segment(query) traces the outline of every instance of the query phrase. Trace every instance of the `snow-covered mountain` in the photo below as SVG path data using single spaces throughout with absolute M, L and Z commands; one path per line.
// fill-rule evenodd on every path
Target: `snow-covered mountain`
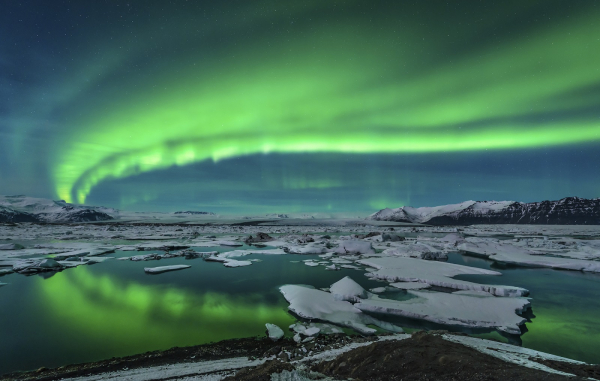
M 21 195 L 15 196 L 0 196 L 0 222 L 34 222 L 57 223 L 82 222 L 112 220 L 113 218 L 112 214 L 116 213 L 116 210 L 108 208 L 73 205 L 61 200 L 57 201 L 46 199 L 28 197 Z
M 183 215 L 205 215 L 214 216 L 217 214 L 213 212 L 199 211 L 177 211 L 172 214 Z
M 483 224 L 531 224 L 600 225 L 600 199 L 587 199 L 576 197 L 568 197 L 557 201 L 547 201 L 528 203 L 524 203 L 512 201 L 466 201 L 459 204 L 446 205 L 442 206 L 414 208 L 409 206 L 393 209 L 386 208 L 375 213 L 367 218 L 375 220 L 430 224 L 435 225 L 460 225 Z
M 37 222 L 40 220 L 34 215 L 29 213 L 25 213 L 17 211 L 13 209 L 2 206 L 0 206 L 0 222 Z

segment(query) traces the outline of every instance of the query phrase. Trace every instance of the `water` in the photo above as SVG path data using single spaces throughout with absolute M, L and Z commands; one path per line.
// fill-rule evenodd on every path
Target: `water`
M 503 276 L 464 275 L 455 278 L 486 284 L 503 284 L 523 287 L 529 290 L 532 301 L 532 309 L 535 316 L 526 326 L 528 331 L 521 336 L 523 346 L 529 348 L 591 363 L 600 363 L 600 275 L 574 271 L 566 271 L 536 268 L 498 267 L 488 260 L 452 253 L 448 256 L 450 262 L 469 266 L 489 269 L 501 272 Z
M 109 260 L 103 263 L 66 270 L 48 278 L 11 274 L 0 279 L 9 285 L 0 288 L 1 324 L 0 373 L 91 361 L 180 346 L 194 345 L 236 337 L 265 336 L 265 322 L 273 323 L 285 328 L 297 320 L 287 312 L 288 304 L 278 291 L 278 286 L 285 284 L 308 284 L 318 288 L 325 287 L 348 275 L 367 289 L 384 285 L 363 276 L 364 270 L 325 271 L 323 267 L 311 267 L 292 262 L 319 257 L 301 255 L 252 255 L 243 258 L 263 260 L 248 267 L 228 268 L 219 263 L 175 258 L 144 262 Z M 588 362 L 600 362 L 600 328 L 598 324 L 600 292 L 600 275 L 540 269 L 492 268 L 502 272 L 503 276 L 465 276 L 461 279 L 490 284 L 503 284 L 525 287 L 531 291 L 534 318 L 527 325 L 528 332 L 521 336 L 523 346 Z M 450 253 L 450 262 L 491 269 L 491 261 Z M 190 263 L 191 269 L 155 275 L 145 274 L 142 268 Z M 416 328 L 448 328 L 415 321 L 396 319 L 409 331 Z M 508 341 L 497 333 L 484 333 L 479 336 Z M 138 252 L 118 252 L 109 256 L 128 256 L 142 254 Z M 385 297 L 405 299 L 402 293 L 389 294 Z M 228 252 L 231 248 L 213 248 Z
M 25 370 L 91 361 L 180 346 L 194 345 L 237 337 L 265 336 L 265 323 L 273 323 L 285 328 L 297 320 L 287 312 L 288 304 L 278 290 L 278 286 L 289 283 L 327 287 L 348 274 L 369 289 L 383 284 L 363 277 L 363 272 L 354 270 L 327 271 L 321 266 L 315 268 L 289 261 L 299 261 L 319 257 L 302 255 L 249 255 L 243 259 L 262 259 L 260 263 L 238 268 L 226 268 L 221 263 L 174 258 L 143 262 L 108 260 L 102 263 L 65 270 L 46 279 L 40 276 L 8 275 L 0 278 L 7 285 L 0 288 L 0 325 L 2 329 L 0 351 L 0 374 L 17 370 Z M 188 263 L 192 268 L 158 275 L 145 274 L 143 268 Z M 138 252 L 119 252 L 110 256 L 128 256 L 142 254 Z M 200 251 L 208 251 L 225 248 L 204 248 Z

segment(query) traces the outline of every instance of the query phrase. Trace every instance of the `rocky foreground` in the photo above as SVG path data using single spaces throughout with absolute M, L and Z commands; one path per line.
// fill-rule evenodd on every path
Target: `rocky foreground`
M 50 380 L 232 380 L 464 380 L 572 380 L 600 378 L 600 367 L 506 344 L 436 331 L 374 337 L 346 336 L 341 334 L 321 336 L 307 343 L 296 343 L 288 338 L 275 341 L 265 338 L 253 338 L 229 340 L 198 346 L 166 350 L 84 364 L 69 365 L 54 369 L 41 368 L 32 372 L 8 374 L 0 377 L 1 381 Z

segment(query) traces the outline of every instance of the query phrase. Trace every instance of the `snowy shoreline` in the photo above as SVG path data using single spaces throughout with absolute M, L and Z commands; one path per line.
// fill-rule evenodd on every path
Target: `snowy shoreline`
M 489 360 L 488 355 L 496 359 L 496 366 L 508 367 L 522 373 L 559 379 L 568 379 L 585 374 L 595 375 L 600 373 L 600 366 L 593 365 L 503 343 L 440 332 L 425 333 L 419 332 L 412 335 L 404 334 L 385 335 L 368 338 L 338 334 L 319 338 L 309 343 L 295 343 L 288 339 L 273 341 L 265 338 L 237 339 L 191 347 L 178 348 L 89 363 L 62 366 L 56 369 L 41 368 L 35 371 L 0 375 L 0 381 L 61 380 L 83 381 L 100 380 L 129 380 L 133 381 L 156 380 L 195 380 L 216 381 L 232 377 L 238 379 L 236 374 L 251 373 L 267 365 L 274 369 L 288 369 L 271 373 L 272 378 L 284 380 L 325 380 L 327 375 L 314 371 L 323 369 L 355 351 L 375 345 L 401 343 L 406 342 L 412 352 L 423 351 L 418 342 L 434 340 L 439 350 L 447 356 L 464 356 L 463 351 L 471 351 L 476 361 Z M 466 363 L 461 375 L 465 380 L 475 375 Z M 421 366 L 431 371 L 436 365 L 423 363 Z M 386 372 L 385 362 L 379 371 Z M 386 356 L 382 353 L 375 356 Z M 404 353 L 410 355 L 405 348 Z

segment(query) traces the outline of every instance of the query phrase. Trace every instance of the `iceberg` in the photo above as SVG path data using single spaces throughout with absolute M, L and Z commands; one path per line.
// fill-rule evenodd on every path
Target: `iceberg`
M 541 252 L 521 247 L 506 243 L 495 242 L 468 242 L 458 245 L 458 249 L 465 253 L 484 257 L 496 262 L 518 266 L 527 267 L 541 267 L 558 269 L 600 273 L 600 262 L 596 261 L 554 256 L 546 256 Z
M 368 324 L 372 324 L 393 332 L 402 332 L 401 328 L 391 324 L 383 322 L 363 313 L 349 302 L 336 300 L 332 294 L 327 292 L 299 285 L 286 285 L 279 288 L 284 297 L 290 304 L 288 308 L 289 310 L 302 318 L 309 319 L 316 319 L 332 323 L 341 326 L 351 328 L 364 335 L 370 335 L 375 334 L 376 330 L 367 326 Z
M 407 292 L 417 297 L 408 300 L 400 301 L 385 299 L 375 296 L 366 300 L 362 300 L 353 306 L 364 312 L 388 314 L 424 320 L 445 325 L 461 326 L 471 328 L 491 328 L 511 334 L 521 335 L 520 326 L 525 323 L 526 319 L 518 315 L 530 307 L 529 299 L 520 297 L 508 298 L 494 297 L 490 295 L 484 296 L 467 295 L 458 293 L 448 293 L 412 290 Z
M 364 265 L 374 268 L 378 270 L 366 274 L 367 276 L 392 282 L 404 281 L 405 282 L 421 282 L 436 286 L 459 290 L 468 290 L 485 291 L 497 296 L 527 296 L 530 292 L 523 288 L 511 286 L 491 285 L 486 285 L 465 281 L 453 279 L 454 276 L 470 274 L 487 275 L 492 275 L 499 276 L 501 273 L 494 271 L 442 262 L 400 257 L 385 257 L 381 258 L 370 258 L 357 261 Z
M 265 324 L 267 331 L 268 337 L 274 341 L 276 341 L 280 339 L 284 336 L 284 333 L 282 329 L 278 326 L 274 324 L 268 323 Z
M 149 268 L 144 268 L 144 272 L 151 274 L 157 274 L 166 272 L 179 270 L 188 268 L 192 267 L 189 265 L 173 265 L 169 266 L 165 266 Z
M 340 300 L 347 301 L 355 303 L 362 299 L 368 298 L 368 294 L 366 290 L 361 286 L 349 277 L 347 276 L 336 282 L 330 286 L 330 292 L 336 300 Z

